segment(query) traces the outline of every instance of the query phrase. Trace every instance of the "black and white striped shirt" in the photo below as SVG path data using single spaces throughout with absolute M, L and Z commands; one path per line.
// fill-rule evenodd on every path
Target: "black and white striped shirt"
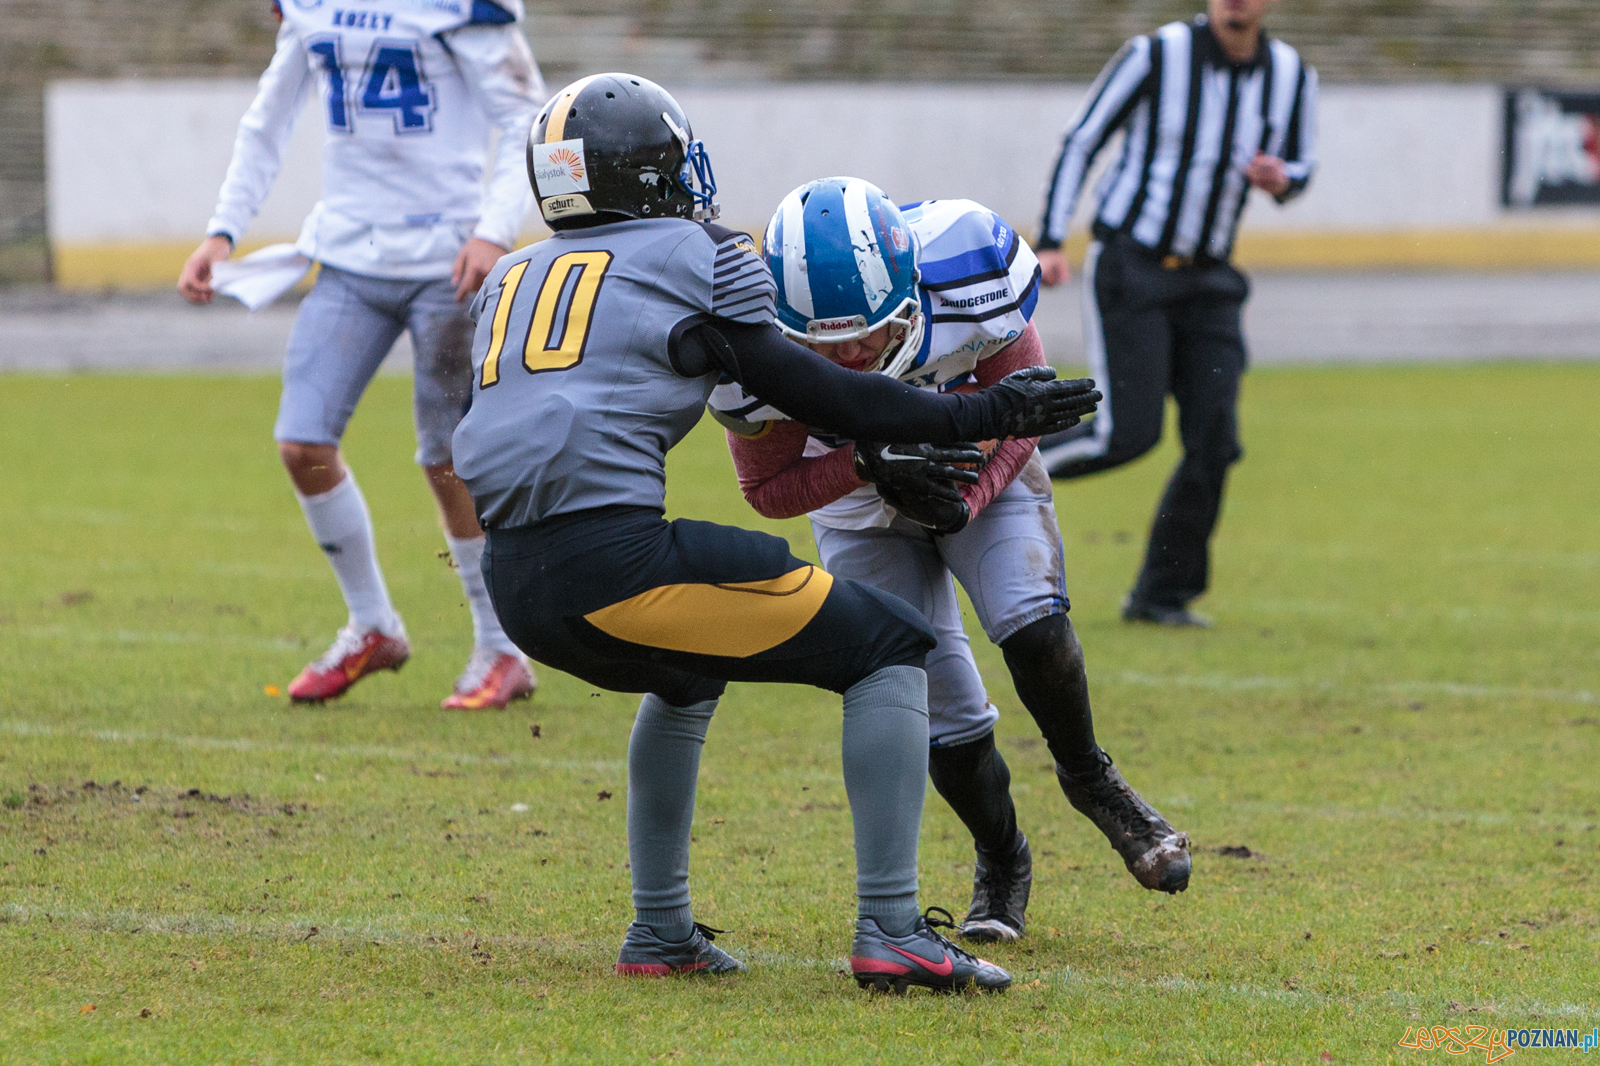
M 1284 159 L 1291 185 L 1278 199 L 1281 204 L 1305 188 L 1314 166 L 1316 74 L 1288 44 L 1263 36 L 1255 56 L 1242 64 L 1229 60 L 1202 15 L 1190 22 L 1174 22 L 1129 41 L 1099 75 L 1067 132 L 1047 193 L 1038 248 L 1055 249 L 1064 241 L 1072 211 L 1093 159 L 1119 129 L 1126 131 L 1120 158 L 1100 182 L 1094 231 L 1101 239 L 1120 231 L 1162 256 L 1228 259 L 1249 188 L 1244 171 L 1258 151 Z

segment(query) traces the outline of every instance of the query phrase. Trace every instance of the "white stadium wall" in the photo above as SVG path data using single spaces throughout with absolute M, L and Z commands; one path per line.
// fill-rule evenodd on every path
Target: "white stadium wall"
M 1248 266 L 1310 269 L 1600 266 L 1600 210 L 1591 206 L 1505 210 L 1500 202 L 1503 93 L 1496 86 L 1384 86 L 1325 86 L 1320 100 L 1320 169 L 1305 197 L 1282 209 L 1257 193 L 1240 234 L 1239 258 Z M 677 94 L 714 159 L 726 223 L 758 232 L 784 192 L 810 177 L 846 172 L 873 180 L 900 201 L 963 195 L 991 206 L 1027 234 L 1035 228 L 1043 185 L 1063 129 L 1085 92 L 1085 86 L 1005 85 L 791 84 L 685 88 Z M 50 86 L 46 103 L 49 223 L 57 279 L 70 287 L 167 284 L 201 235 L 227 164 L 236 125 L 254 93 L 252 81 L 202 80 L 63 82 Z M 308 104 L 275 187 L 245 246 L 292 240 L 319 191 L 320 121 Z M 546 231 L 530 216 L 525 233 L 531 239 Z

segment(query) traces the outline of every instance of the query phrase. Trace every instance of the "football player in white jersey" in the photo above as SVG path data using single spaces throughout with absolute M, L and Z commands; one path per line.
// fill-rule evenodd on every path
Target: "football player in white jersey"
M 501 707 L 534 691 L 533 672 L 498 623 L 480 570 L 485 537 L 451 461 L 451 436 L 470 399 L 472 324 L 465 305 L 517 236 L 529 202 L 523 155 L 534 114 L 547 94 L 522 30 L 522 0 L 363 0 L 359 7 L 332 0 L 272 0 L 280 24 L 275 53 L 241 126 L 207 236 L 184 266 L 177 288 L 193 303 L 213 300 L 212 265 L 228 257 L 264 201 L 280 168 L 293 125 L 309 95 L 325 123 L 323 197 L 305 221 L 296 248 L 322 270 L 301 306 L 287 350 L 275 439 L 313 535 L 334 570 L 350 614 L 330 649 L 290 683 L 289 694 L 298 703 L 338 697 L 359 679 L 379 669 L 398 669 L 410 655 L 409 641 L 379 569 L 368 506 L 338 447 L 354 406 L 402 331 L 410 330 L 415 354 L 414 417 L 418 441 L 416 460 L 425 470 L 474 622 L 474 649 L 466 670 L 442 705 L 449 710 Z M 488 157 L 493 132 L 500 136 L 493 158 Z
M 794 421 L 732 383 L 715 390 L 710 405 L 725 427 L 744 494 L 768 518 L 809 514 L 822 562 L 829 571 L 898 596 L 923 611 L 939 641 L 928 659 L 931 781 L 973 833 L 977 854 L 972 904 L 960 931 L 971 940 L 1013 940 L 1024 933 L 1032 861 L 1009 794 L 1009 772 L 992 739 L 998 712 L 988 700 L 960 618 L 952 577 L 966 589 L 986 634 L 1002 651 L 1020 699 L 1037 721 L 1056 763 L 1058 780 L 1069 801 L 1103 831 L 1141 885 L 1170 893 L 1186 889 L 1190 871 L 1189 842 L 1131 788 L 1095 741 L 1081 645 L 1069 621 L 1062 546 L 1049 478 L 1035 454 L 1035 439 L 986 443 L 987 463 L 957 487 L 929 450 L 838 439 Z M 976 390 L 1024 367 L 1045 365 L 1042 345 L 1032 319 L 1040 273 L 1032 251 L 1005 222 L 972 200 L 928 201 L 899 208 L 860 178 L 829 178 L 807 183 L 786 196 L 765 233 L 765 255 L 778 284 L 778 318 L 785 333 L 845 368 L 885 374 L 937 392 Z

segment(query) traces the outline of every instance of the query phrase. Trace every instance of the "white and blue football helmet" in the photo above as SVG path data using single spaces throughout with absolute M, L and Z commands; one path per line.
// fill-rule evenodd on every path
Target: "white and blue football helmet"
M 925 326 L 919 291 L 918 249 L 914 235 L 894 203 L 878 188 L 859 178 L 837 177 L 814 180 L 786 195 L 766 230 L 763 253 L 776 281 L 778 321 L 783 333 L 801 342 L 830 343 L 863 338 L 887 323 L 891 337 L 880 359 L 862 369 L 898 377 L 918 355 Z

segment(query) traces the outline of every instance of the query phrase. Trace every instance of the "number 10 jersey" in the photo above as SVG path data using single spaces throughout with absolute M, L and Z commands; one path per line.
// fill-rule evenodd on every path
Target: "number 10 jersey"
M 775 284 L 748 234 L 677 218 L 620 222 L 566 231 L 502 258 L 487 278 L 472 308 L 478 325 L 473 346 L 474 383 L 471 407 L 454 433 L 454 467 L 474 497 L 481 522 L 490 529 L 523 526 L 553 516 L 610 505 L 665 509 L 665 454 L 697 424 L 720 371 L 687 376 L 674 367 L 671 352 L 674 330 L 711 317 L 758 325 L 774 321 Z

